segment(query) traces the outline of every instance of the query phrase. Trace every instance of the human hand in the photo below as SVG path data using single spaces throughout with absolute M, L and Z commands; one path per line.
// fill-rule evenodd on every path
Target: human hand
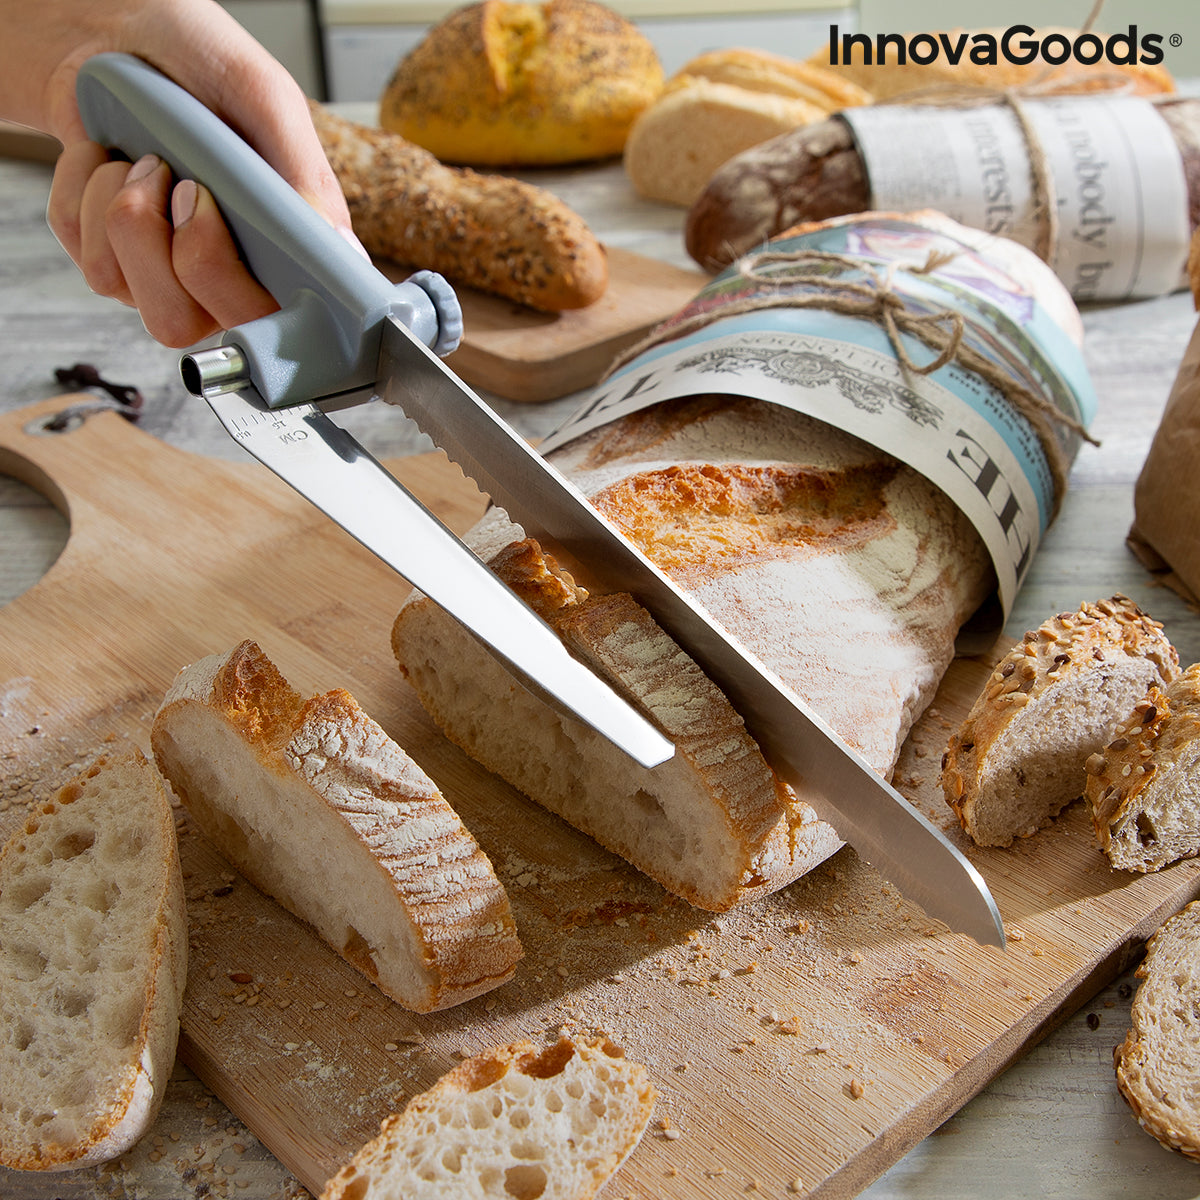
M 0 0 L 0 24 L 10 28 L 8 50 L 0 50 L 0 60 L 13 55 L 8 83 L 0 82 L 0 113 L 54 134 L 65 146 L 56 167 L 47 214 L 51 229 L 80 268 L 91 290 L 137 308 L 149 333 L 167 346 L 188 347 L 213 333 L 273 312 L 278 304 L 247 272 L 209 191 L 191 180 L 175 181 L 166 165 L 152 155 L 133 164 L 110 160 L 107 151 L 88 140 L 75 101 L 75 77 L 83 61 L 104 50 L 119 50 L 145 59 L 200 99 L 256 149 L 312 206 L 353 242 L 345 200 L 311 125 L 306 97 L 288 73 L 213 0 L 53 0 L 35 7 L 22 0 Z

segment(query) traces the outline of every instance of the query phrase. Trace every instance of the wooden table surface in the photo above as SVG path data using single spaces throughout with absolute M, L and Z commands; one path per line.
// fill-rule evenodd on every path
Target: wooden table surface
M 872 1200 L 947 1197 L 975 1200 L 1036 1196 L 1049 1200 L 1105 1200 L 1134 1195 L 1169 1200 L 1200 1196 L 1200 1166 L 1162 1148 L 1139 1128 L 1115 1087 L 1110 1054 L 1126 1032 L 1133 972 L 1106 988 L 864 1192 Z M 1086 353 L 1102 403 L 1093 430 L 1103 444 L 1082 450 L 1062 514 L 1036 559 L 1008 628 L 1014 637 L 1052 613 L 1121 590 L 1166 624 L 1185 664 L 1200 660 L 1200 615 L 1146 574 L 1124 547 L 1132 511 L 1132 489 L 1196 318 L 1189 296 L 1180 295 L 1086 312 Z M 177 352 L 158 346 L 147 337 L 135 313 L 92 295 L 43 224 L 51 168 L 40 162 L 0 159 L 0 406 L 9 410 L 63 392 L 54 369 L 86 361 L 114 381 L 135 386 L 145 395 L 143 429 L 195 452 L 235 458 L 240 454 L 203 405 L 187 396 L 178 382 Z M 47 1176 L 0 1171 L 0 1196 L 7 1200 L 87 1200 L 120 1196 L 167 1200 L 215 1195 L 270 1200 L 308 1195 L 241 1123 L 186 1070 L 178 1067 L 156 1128 L 121 1161 L 94 1170 Z M 681 245 L 679 211 L 636 201 L 617 166 L 543 176 L 609 242 L 690 267 Z M 43 497 L 0 475 L 0 604 L 28 588 L 54 560 L 67 535 L 65 522 Z M 393 411 L 374 406 L 339 417 L 381 458 L 429 448 Z M 497 407 L 529 437 L 544 434 L 577 397 L 535 405 L 497 401 Z M 743 1184 L 731 1182 L 730 1196 L 742 1194 Z

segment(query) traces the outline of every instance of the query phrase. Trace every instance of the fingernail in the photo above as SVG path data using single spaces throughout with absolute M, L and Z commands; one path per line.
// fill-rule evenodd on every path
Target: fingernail
M 134 183 L 152 174 L 161 164 L 161 160 L 157 155 L 147 154 L 136 161 L 127 174 L 125 183 Z
M 195 212 L 198 195 L 197 183 L 191 180 L 183 180 L 177 184 L 172 193 L 171 202 L 171 215 L 173 226 L 177 229 L 191 219 Z

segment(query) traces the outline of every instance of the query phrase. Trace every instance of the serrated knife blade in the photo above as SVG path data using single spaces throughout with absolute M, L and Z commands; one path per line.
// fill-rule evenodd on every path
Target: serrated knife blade
M 995 901 L 980 873 L 947 838 L 859 756 L 800 698 L 629 542 L 585 497 L 398 321 L 384 328 L 377 384 L 381 398 L 400 407 L 473 481 L 527 531 L 577 566 L 581 579 L 589 588 L 630 593 L 719 686 L 742 717 L 773 769 L 866 860 L 930 915 L 983 944 L 1005 946 L 1004 927 Z

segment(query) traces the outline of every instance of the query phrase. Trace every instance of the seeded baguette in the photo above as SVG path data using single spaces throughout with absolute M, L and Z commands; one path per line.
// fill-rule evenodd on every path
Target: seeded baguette
M 1143 873 L 1156 871 L 1173 862 L 1200 854 L 1200 663 L 1186 669 L 1163 688 L 1155 687 L 1114 731 L 1114 738 L 1099 752 L 1088 758 L 1086 794 L 1099 845 L 1114 867 Z
M 1200 1077 L 1200 1027 L 1196 1018 L 1200 1010 L 1200 902 L 1193 902 L 1163 924 L 1147 944 L 1147 955 L 1136 971 L 1140 982 L 1131 1007 L 1132 1026 L 1123 1042 L 1113 1050 L 1117 1085 L 1142 1127 L 1165 1147 L 1200 1162 L 1200 1102 L 1195 1081 Z
M 1000 661 L 963 722 L 950 739 L 943 758 L 941 780 L 944 796 L 965 830 L 979 846 L 1009 846 L 1016 837 L 1031 837 L 1084 792 L 1087 779 L 1085 764 L 1154 685 L 1166 685 L 1178 672 L 1178 655 L 1158 624 L 1126 597 L 1119 594 L 1047 620 Z
M 151 740 L 158 767 L 204 833 L 246 879 L 311 925 L 330 946 L 399 1004 L 420 1013 L 446 1008 L 491 990 L 511 977 L 522 954 L 507 896 L 486 856 L 433 783 L 344 690 L 302 699 L 254 642 L 245 641 L 228 653 L 208 657 L 181 670 L 154 719 Z
M 431 153 L 390 132 L 350 122 L 313 103 L 311 109 L 315 127 L 347 201 L 356 235 L 370 254 L 443 274 L 454 281 L 549 313 L 585 307 L 599 299 L 608 285 L 606 252 L 581 217 L 546 190 L 511 178 L 442 165 Z
M 468 1060 L 441 1078 L 430 1090 L 413 1098 L 403 1112 L 384 1119 L 378 1137 L 364 1147 L 324 1188 L 321 1200 L 509 1200 L 515 1197 L 537 1197 L 541 1200 L 591 1200 L 635 1148 L 653 1111 L 656 1093 L 644 1067 L 626 1060 L 621 1050 L 607 1041 L 563 1039 L 542 1051 L 526 1041 L 494 1048 Z
M 22 1170 L 72 1170 L 112 1160 L 129 1150 L 155 1121 L 174 1062 L 187 963 L 187 916 L 173 814 L 161 779 L 140 751 L 102 757 L 33 813 L 0 853 L 0 1166 Z

